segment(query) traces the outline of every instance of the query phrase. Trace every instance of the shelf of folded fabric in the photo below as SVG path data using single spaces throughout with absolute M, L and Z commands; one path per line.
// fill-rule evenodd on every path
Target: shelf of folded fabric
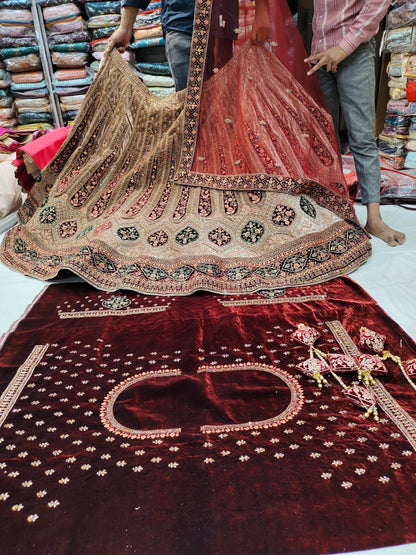
M 34 0 L 42 9 L 43 20 L 52 68 L 52 86 L 54 95 L 58 97 L 60 113 L 64 125 L 72 124 L 93 79 L 93 73 L 90 67 L 91 60 L 90 51 L 90 35 L 87 29 L 87 24 L 80 7 L 73 2 L 54 0 Z
M 129 45 L 129 49 L 135 52 L 135 67 L 140 78 L 153 94 L 160 97 L 165 97 L 175 92 L 174 82 L 167 61 L 165 50 L 165 45 L 161 23 L 161 2 L 155 0 L 150 3 L 147 9 L 139 12 L 136 18 L 133 30 L 134 41 Z
M 410 174 L 412 170 L 416 168 L 416 30 L 416 10 L 415 2 L 393 2 L 391 9 L 387 15 L 385 36 L 383 42 L 383 49 L 391 56 L 387 67 L 389 98 L 387 105 L 383 131 L 378 137 L 378 145 L 381 159 L 394 169 L 404 171 Z
M 54 123 L 50 105 L 50 96 L 46 85 L 45 78 L 39 54 L 39 50 L 31 8 L 31 3 L 24 0 L 3 0 L 0 4 L 0 54 L 10 82 L 9 92 L 13 102 L 8 108 L 10 124 L 21 130 L 33 130 L 43 128 L 52 128 Z
M 91 49 L 93 61 L 91 67 L 95 74 L 98 70 L 109 38 L 118 27 L 121 20 L 121 16 L 120 12 L 121 8 L 119 0 L 110 1 L 86 2 L 85 6 L 86 14 L 88 18 L 88 27 L 90 31 L 92 39 L 91 44 Z M 127 51 L 121 56 L 132 65 L 134 62 L 134 55 Z

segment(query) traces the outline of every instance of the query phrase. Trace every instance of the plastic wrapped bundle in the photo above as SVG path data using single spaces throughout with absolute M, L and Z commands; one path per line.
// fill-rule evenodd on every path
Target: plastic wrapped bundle
M 39 54 L 39 48 L 37 45 L 25 46 L 17 46 L 15 47 L 10 47 L 0 48 L 0 57 L 4 59 L 9 58 L 16 57 L 25 56 L 29 54 Z
M 3 68 L 1 68 L 0 71 L 0 89 L 4 89 L 8 87 L 10 84 L 10 74 Z
M 387 67 L 387 74 L 391 77 L 401 77 L 404 75 L 405 67 L 406 62 L 409 56 L 409 54 L 401 52 L 395 52 L 391 54 L 390 61 Z
M 103 15 L 95 16 L 89 19 L 87 24 L 89 29 L 99 28 L 116 27 L 120 24 L 121 15 L 117 14 L 105 14 Z
M 157 87 L 170 88 L 174 87 L 174 81 L 171 76 L 163 75 L 157 75 L 142 73 L 139 72 L 139 76 L 143 82 L 147 87 Z
M 91 29 L 91 33 L 92 37 L 94 40 L 111 36 L 118 28 L 118 24 L 117 26 L 98 28 Z
M 83 67 L 87 64 L 88 60 L 88 53 L 82 52 L 52 52 L 51 60 L 54 65 L 61 68 L 68 67 Z
M 158 97 L 166 97 L 171 95 L 175 93 L 175 87 L 149 87 L 149 91 L 153 94 Z
M 385 39 L 385 50 L 389 52 L 412 52 L 416 51 L 416 31 L 415 27 L 411 26 L 399 28 L 397 29 L 393 29 L 387 32 Z
M 84 30 L 81 30 L 70 33 L 51 35 L 48 36 L 48 41 L 49 45 L 65 44 L 70 44 L 82 42 L 89 42 L 90 39 L 88 31 Z
M 13 103 L 13 99 L 11 96 L 7 95 L 0 95 L 0 108 L 8 108 L 12 107 Z M 0 92 L 3 92 L 3 89 L 0 89 Z
M 407 111 L 409 107 L 409 102 L 406 100 L 398 100 L 390 99 L 387 104 L 387 108 L 386 109 L 388 113 L 395 113 L 401 115 L 409 115 Z
M 407 0 L 404 4 L 390 11 L 387 16 L 387 26 L 389 29 L 399 27 L 401 27 L 414 24 L 416 20 L 416 2 L 413 0 Z
M 120 2 L 118 1 L 99 1 L 97 2 L 87 2 L 85 5 L 86 13 L 89 18 L 96 16 L 108 14 L 119 14 L 121 9 Z
M 137 64 L 136 67 L 139 72 L 148 74 L 157 75 L 171 75 L 170 68 L 168 63 L 149 63 L 143 62 Z
M 79 110 L 85 97 L 85 94 L 82 95 L 64 96 L 63 95 L 60 99 L 61 104 L 60 105 L 62 111 L 64 112 L 74 110 Z
M 51 112 L 51 107 L 49 103 L 49 99 L 46 97 L 41 98 L 37 98 L 15 99 L 15 107 L 18 114 L 25 112 Z
M 28 54 L 24 56 L 17 56 L 5 59 L 4 61 L 7 69 L 11 72 L 21 72 L 40 69 L 41 67 L 41 62 L 39 56 L 36 54 Z
M 135 43 L 143 39 L 148 39 L 158 37 L 163 37 L 162 26 L 159 24 L 150 26 L 135 30 L 133 34 L 134 35 Z
M 26 9 L 0 9 L 0 37 L 9 37 L 18 38 L 28 36 L 35 36 L 35 32 L 33 22 L 33 17 L 31 11 Z
M 90 52 L 90 42 L 76 42 L 74 43 L 50 44 L 49 48 L 51 52 Z
M 408 151 L 408 152 L 405 159 L 404 166 L 405 167 L 411 169 L 412 169 L 416 168 L 416 152 L 412 151 Z
M 28 112 L 23 113 L 19 114 L 17 119 L 19 124 L 24 125 L 22 124 L 42 123 L 46 123 L 53 124 L 53 119 L 52 114 L 48 113 Z
M 46 30 L 48 35 L 61 34 L 65 34 L 79 32 L 84 30 L 84 22 L 82 18 L 80 9 L 74 3 L 67 3 L 59 5 L 43 8 L 43 18 L 44 16 Z

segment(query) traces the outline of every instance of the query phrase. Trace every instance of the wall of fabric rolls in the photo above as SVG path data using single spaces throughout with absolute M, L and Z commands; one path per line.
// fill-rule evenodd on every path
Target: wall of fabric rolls
M 108 39 L 120 23 L 120 0 L 67 2 L 69 0 L 0 0 L 0 127 L 31 131 L 71 124 L 99 67 Z M 145 11 L 138 12 L 131 43 L 123 58 L 136 69 L 138 75 L 155 95 L 164 96 L 174 93 L 174 86 L 165 55 L 164 44 L 160 22 L 160 0 L 153 0 Z

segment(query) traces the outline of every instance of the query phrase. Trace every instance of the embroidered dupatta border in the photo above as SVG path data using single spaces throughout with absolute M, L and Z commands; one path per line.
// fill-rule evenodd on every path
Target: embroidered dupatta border
M 31 352 L 23 364 L 20 366 L 15 375 L 3 393 L 0 398 L 0 427 L 2 426 L 19 397 L 32 375 L 34 370 L 41 360 L 49 347 L 49 343 L 44 345 L 36 345 Z

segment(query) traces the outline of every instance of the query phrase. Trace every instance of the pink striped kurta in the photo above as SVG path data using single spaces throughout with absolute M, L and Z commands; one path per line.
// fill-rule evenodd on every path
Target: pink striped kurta
M 360 44 L 369 40 L 376 34 L 380 22 L 383 18 L 392 0 L 314 0 L 314 14 L 312 26 L 313 31 L 312 54 L 316 54 L 338 45 L 348 54 L 352 53 Z

